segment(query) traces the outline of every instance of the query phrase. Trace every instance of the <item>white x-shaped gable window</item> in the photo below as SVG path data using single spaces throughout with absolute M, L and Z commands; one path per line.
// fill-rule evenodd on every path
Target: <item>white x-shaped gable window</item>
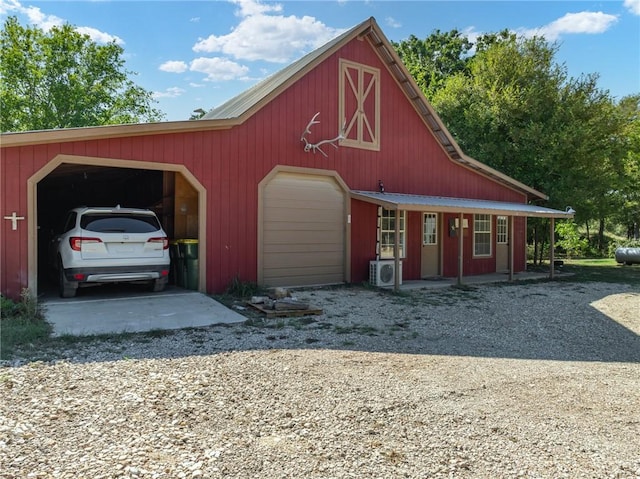
M 380 150 L 380 71 L 374 68 L 342 59 L 340 63 L 340 95 L 339 120 L 344 126 L 344 139 L 340 142 L 341 146 L 347 146 L 375 150 Z

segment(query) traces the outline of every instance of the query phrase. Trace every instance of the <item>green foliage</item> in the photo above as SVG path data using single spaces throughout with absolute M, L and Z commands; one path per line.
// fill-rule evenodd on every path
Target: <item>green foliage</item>
M 36 298 L 26 289 L 22 291 L 20 302 L 15 302 L 0 295 L 0 359 L 9 359 L 17 348 L 31 346 L 47 340 L 51 332 L 51 327 L 44 319 Z
M 467 71 L 468 54 L 473 45 L 462 33 L 455 29 L 449 32 L 443 32 L 436 30 L 423 41 L 412 35 L 406 40 L 392 44 L 407 67 L 419 86 L 425 93 L 429 97 L 442 87 L 444 81 L 449 77 L 457 73 Z
M 574 260 L 566 261 L 562 271 L 566 273 L 571 273 L 571 275 L 560 278 L 556 280 L 574 284 L 578 283 L 599 282 L 626 284 L 640 286 L 640 269 L 637 265 L 631 266 L 625 266 L 619 265 L 612 259 L 587 259 L 583 260 Z
M 561 209 L 571 204 L 577 212 L 576 219 L 580 224 L 593 220 L 598 222 L 596 248 L 603 252 L 606 246 L 605 231 L 612 222 L 624 224 L 630 232 L 640 224 L 640 110 L 640 95 L 627 96 L 616 103 L 607 91 L 598 88 L 598 74 L 588 74 L 575 79 L 568 76 L 566 66 L 555 61 L 559 46 L 540 37 L 523 38 L 506 31 L 482 35 L 474 44 L 464 41 L 456 29 L 447 34 L 437 31 L 423 41 L 413 37 L 394 46 L 419 85 L 465 153 L 550 196 L 548 206 Z M 530 235 L 537 243 L 545 239 Z M 533 221 L 529 223 L 531 232 L 537 223 Z
M 565 251 L 568 259 L 576 256 L 585 256 L 589 249 L 589 241 L 585 238 L 581 237 L 576 224 L 574 221 L 565 221 L 557 223 L 555 229 L 559 237 L 558 241 L 555 243 L 558 247 Z
M 617 241 L 608 243 L 608 252 L 607 256 L 610 258 L 614 258 L 616 249 L 620 247 L 627 248 L 640 248 L 640 240 L 621 240 Z
M 240 298 L 247 298 L 258 295 L 262 290 L 257 283 L 251 282 L 242 281 L 238 276 L 235 276 L 229 285 L 226 290 L 226 294 L 233 297 Z
M 20 301 L 16 302 L 10 299 L 0 295 L 0 319 L 14 319 L 19 318 L 34 321 L 41 320 L 42 318 L 41 312 L 36 298 L 28 288 L 22 289 Z
M 155 103 L 151 93 L 134 84 L 129 77 L 133 74 L 125 69 L 124 50 L 114 42 L 99 46 L 86 35 L 81 34 L 69 24 L 53 28 L 47 33 L 36 27 L 22 27 L 15 17 L 8 17 L 0 33 L 0 77 L 0 132 L 19 131 L 158 121 L 163 118 L 163 114 L 151 106 Z

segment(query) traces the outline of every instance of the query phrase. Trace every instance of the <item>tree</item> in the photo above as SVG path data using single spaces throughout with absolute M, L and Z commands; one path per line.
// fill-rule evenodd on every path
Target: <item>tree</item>
M 413 35 L 399 43 L 391 42 L 395 49 L 425 95 L 429 98 L 442 87 L 445 80 L 456 73 L 465 72 L 469 58 L 469 53 L 473 45 L 469 40 L 456 29 L 449 32 L 443 32 L 436 30 L 423 41 Z
M 619 188 L 613 193 L 618 201 L 618 208 L 613 215 L 613 219 L 624 225 L 625 233 L 629 240 L 640 240 L 640 234 L 640 179 L 640 94 L 624 97 L 616 106 L 624 124 L 622 137 L 624 158 L 623 159 L 623 173 Z
M 597 87 L 598 75 L 585 75 L 577 79 L 567 77 L 566 67 L 554 61 L 559 46 L 548 43 L 543 37 L 523 38 L 507 31 L 481 36 L 476 42 L 473 55 L 468 48 L 461 49 L 458 31 L 449 35 L 438 33 L 424 42 L 411 38 L 400 54 L 410 59 L 434 56 L 428 52 L 450 52 L 446 65 L 458 66 L 446 71 L 427 62 L 413 62 L 413 68 L 435 68 L 430 72 L 421 72 L 419 78 L 438 79 L 427 83 L 425 93 L 463 150 L 471 156 L 549 195 L 549 206 L 562 209 L 571 204 L 578 212 L 576 219 L 588 226 L 590 220 L 598 220 L 598 247 L 603 251 L 605 221 L 620 208 L 621 201 L 618 192 L 625 177 L 625 164 L 633 177 L 633 162 L 624 160 L 626 156 L 624 127 L 627 123 L 608 92 Z M 548 226 L 545 221 L 535 219 L 529 222 L 537 251 L 539 238 L 544 240 Z M 631 191 L 627 188 L 624 193 L 630 198 Z M 461 55 L 458 62 L 455 58 L 456 52 Z M 424 45 L 430 45 L 431 50 L 425 50 Z
M 126 70 L 122 48 L 114 42 L 98 46 L 89 36 L 80 34 L 69 24 L 53 28 L 47 33 L 36 27 L 24 27 L 19 24 L 16 17 L 8 17 L 0 33 L 0 131 L 21 131 L 158 121 L 164 118 L 163 113 L 153 107 L 154 102 L 151 93 L 136 85 L 128 78 L 133 73 Z
M 432 103 L 462 148 L 471 156 L 523 182 L 543 191 L 547 190 L 550 156 L 558 135 L 556 114 L 559 104 L 559 90 L 566 77 L 565 72 L 551 61 L 556 50 L 541 39 L 518 40 L 512 36 L 507 38 L 483 40 L 484 48 L 476 53 L 469 62 L 468 74 L 460 73 L 446 80 L 443 87 L 433 96 Z

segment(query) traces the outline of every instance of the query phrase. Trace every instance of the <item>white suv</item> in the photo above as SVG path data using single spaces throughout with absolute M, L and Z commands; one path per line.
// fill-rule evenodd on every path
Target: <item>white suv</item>
M 116 206 L 115 208 L 93 207 L 79 207 L 68 212 L 61 233 L 53 238 L 51 248 L 50 259 L 57 270 L 60 296 L 66 298 L 75 296 L 78 287 L 106 283 L 129 282 L 146 282 L 150 284 L 153 291 L 162 291 L 167 283 L 170 266 L 169 243 L 167 236 L 154 212 L 144 209 L 123 208 Z

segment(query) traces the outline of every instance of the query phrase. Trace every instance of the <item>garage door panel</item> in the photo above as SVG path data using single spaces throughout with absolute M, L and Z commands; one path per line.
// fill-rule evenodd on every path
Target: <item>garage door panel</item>
M 342 201 L 330 200 L 321 201 L 315 200 L 311 200 L 304 198 L 304 203 L 300 203 L 300 198 L 288 198 L 286 199 L 266 199 L 265 203 L 269 208 L 267 211 L 270 215 L 282 209 L 286 210 L 293 214 L 297 212 L 301 213 L 307 211 L 323 211 L 335 214 L 337 208 L 341 207 L 343 203 Z
M 335 180 L 331 177 L 285 173 L 279 173 L 263 190 L 263 240 L 262 244 L 263 266 L 263 276 L 265 284 L 276 286 L 288 286 L 335 283 L 344 281 L 345 245 L 345 194 Z
M 276 230 L 269 233 L 265 233 L 265 246 L 274 244 L 308 245 L 308 250 L 312 250 L 316 245 L 328 243 L 342 245 L 342 236 L 339 232 L 322 230 L 308 230 L 296 231 L 286 230 L 278 231 Z
M 273 222 L 288 223 L 296 222 L 296 224 L 308 222 L 313 223 L 322 222 L 335 224 L 337 221 L 341 221 L 342 215 L 338 215 L 333 211 L 325 209 L 305 209 L 292 207 L 288 208 L 281 207 L 270 211 L 269 216 L 265 218 L 265 225 Z M 335 209 L 336 205 L 330 207 Z M 273 208 L 270 204 L 269 207 Z M 342 205 L 337 206 L 342 207 Z
M 301 269 L 297 271 L 298 274 L 293 273 L 289 270 L 283 270 L 279 276 L 279 270 L 274 270 L 275 274 L 267 279 L 265 277 L 265 284 L 269 286 L 302 286 L 326 284 L 326 277 L 333 277 L 339 274 L 342 269 L 341 267 L 325 267 L 317 268 L 313 268 Z
M 301 188 L 300 190 L 293 192 L 294 191 L 288 192 L 292 194 L 273 194 L 265 195 L 264 198 L 267 202 L 271 203 L 277 206 L 292 206 L 291 204 L 287 205 L 286 203 L 292 200 L 298 200 L 303 197 L 305 198 L 308 207 L 318 204 L 330 204 L 341 203 L 340 198 L 333 198 L 327 195 L 335 192 L 332 190 L 322 190 L 323 196 L 319 196 L 311 191 Z
M 336 229 L 333 227 L 334 223 L 324 222 L 316 224 L 308 222 L 300 224 L 295 227 L 288 222 L 286 223 L 281 223 L 281 226 L 272 223 L 264 226 L 265 237 L 267 240 L 271 234 L 277 237 L 284 235 L 294 235 L 299 234 L 303 235 L 308 233 L 322 235 L 332 235 L 324 237 L 336 237 L 341 238 L 343 237 L 343 233 L 341 229 Z
M 304 253 L 308 255 L 309 251 L 316 252 L 332 252 L 337 256 L 338 252 L 342 253 L 342 245 L 339 243 L 315 243 L 310 249 L 309 245 L 300 244 L 292 245 L 284 242 L 282 243 L 273 243 L 266 245 L 264 251 L 266 254 L 275 253 Z
M 342 262 L 337 259 L 334 251 L 328 252 L 319 252 L 312 254 L 305 252 L 287 252 L 271 253 L 265 263 L 265 267 L 277 269 L 279 268 L 290 269 L 297 269 L 317 266 L 319 268 L 329 266 L 340 266 Z
M 274 186 L 266 194 L 276 197 L 290 196 L 299 197 L 301 192 L 310 197 L 315 195 L 319 199 L 324 198 L 327 191 L 331 191 L 337 194 L 342 194 L 342 190 L 332 178 L 328 177 L 288 174 L 281 173 L 275 179 L 270 182 L 270 186 Z

